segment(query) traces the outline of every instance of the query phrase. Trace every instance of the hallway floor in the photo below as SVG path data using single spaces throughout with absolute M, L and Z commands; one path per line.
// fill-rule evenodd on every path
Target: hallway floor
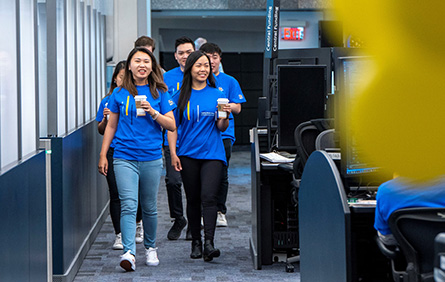
M 227 218 L 229 227 L 217 227 L 215 242 L 215 246 L 221 250 L 221 256 L 208 263 L 201 259 L 193 260 L 189 258 L 191 241 L 185 241 L 185 228 L 179 240 L 171 241 L 167 239 L 167 233 L 172 224 L 169 214 L 165 184 L 162 178 L 158 196 L 158 217 L 157 244 L 160 263 L 157 267 L 150 267 L 145 265 L 145 254 L 143 244 L 137 244 L 136 271 L 132 272 L 125 272 L 119 267 L 120 256 L 123 251 L 111 250 L 115 238 L 110 217 L 107 218 L 76 276 L 74 281 L 105 281 L 109 282 L 116 281 L 128 282 L 145 281 L 161 281 L 165 282 L 184 281 L 300 281 L 300 277 L 297 264 L 294 273 L 285 273 L 285 263 L 278 263 L 263 266 L 263 270 L 254 270 L 249 248 L 249 240 L 251 232 L 250 151 L 233 151 L 229 171 L 229 179 L 230 185 L 227 203 L 228 209 Z

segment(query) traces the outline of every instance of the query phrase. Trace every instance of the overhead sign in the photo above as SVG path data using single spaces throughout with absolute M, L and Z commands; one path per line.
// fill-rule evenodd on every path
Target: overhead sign
M 267 0 L 266 17 L 266 23 L 265 46 L 265 58 L 276 58 L 278 53 L 279 31 L 279 22 L 280 4 L 280 0 Z

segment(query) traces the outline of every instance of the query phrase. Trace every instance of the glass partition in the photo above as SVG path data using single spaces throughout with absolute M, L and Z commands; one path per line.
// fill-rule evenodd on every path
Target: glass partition
M 16 1 L 4 0 L 0 0 L 0 90 L 0 167 L 3 167 L 17 160 L 18 156 L 19 141 L 18 136 L 19 131 L 18 120 L 18 87 L 17 78 L 18 74 L 17 63 L 17 35 L 16 22 Z

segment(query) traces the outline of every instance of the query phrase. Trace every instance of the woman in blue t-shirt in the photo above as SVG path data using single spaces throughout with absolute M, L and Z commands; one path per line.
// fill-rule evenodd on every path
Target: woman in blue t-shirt
M 215 87 L 215 80 L 212 74 L 210 59 L 199 50 L 190 54 L 186 62 L 183 81 L 178 102 L 178 107 L 175 113 L 178 131 L 168 133 L 168 141 L 171 153 L 172 165 L 177 171 L 181 171 L 181 175 L 187 199 L 187 215 L 192 236 L 192 251 L 190 257 L 194 259 L 203 257 L 206 262 L 220 255 L 220 251 L 214 247 L 214 237 L 217 213 L 217 196 L 221 178 L 222 167 L 226 162 L 225 152 L 221 134 L 229 126 L 229 120 L 225 118 L 217 118 L 217 98 L 225 98 L 224 94 Z M 202 250 L 201 231 L 201 215 L 203 216 L 204 226 L 204 250 Z M 223 109 L 230 115 L 230 106 L 226 105 Z M 178 143 L 178 152 L 176 148 L 176 139 Z
M 172 110 L 176 107 L 166 92 L 168 87 L 163 83 L 161 70 L 152 53 L 144 48 L 139 47 L 132 50 L 128 56 L 125 68 L 125 72 L 122 86 L 114 90 L 108 104 L 111 113 L 105 132 L 100 155 L 99 166 L 99 172 L 106 175 L 108 168 L 106 153 L 112 141 L 115 146 L 113 163 L 121 206 L 121 228 L 124 251 L 119 265 L 127 271 L 135 270 L 135 261 L 136 249 L 135 245 L 136 217 L 138 197 L 141 203 L 144 229 L 144 243 L 146 250 L 146 265 L 158 265 L 156 242 L 157 216 L 157 196 L 162 168 L 162 127 L 168 130 L 174 130 L 176 126 Z M 146 95 L 146 101 L 142 101 L 143 116 L 137 114 L 135 99 L 135 95 Z

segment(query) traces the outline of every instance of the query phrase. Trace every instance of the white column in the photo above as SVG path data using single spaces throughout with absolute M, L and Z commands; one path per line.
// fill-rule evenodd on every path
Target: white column
M 138 0 L 114 0 L 114 42 L 113 62 L 117 62 L 121 60 L 125 60 L 132 49 L 134 45 L 134 41 L 137 39 L 138 35 L 138 9 L 137 4 Z

